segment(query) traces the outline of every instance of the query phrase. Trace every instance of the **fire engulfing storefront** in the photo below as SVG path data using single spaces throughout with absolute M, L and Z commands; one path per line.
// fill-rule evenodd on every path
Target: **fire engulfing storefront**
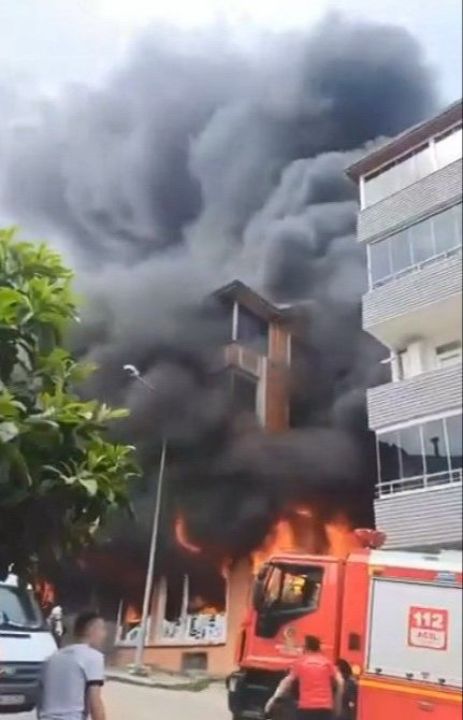
M 252 577 L 250 562 L 244 561 L 223 574 L 209 567 L 201 569 L 195 564 L 190 566 L 190 572 L 185 574 L 179 569 L 164 576 L 157 582 L 153 598 L 151 617 L 146 644 L 145 663 L 171 671 L 183 671 L 194 670 L 205 671 L 214 675 L 224 675 L 234 666 L 235 642 L 244 613 Z M 116 657 L 118 664 L 129 664 L 133 658 L 133 651 L 140 629 L 141 610 L 121 601 L 116 640 Z

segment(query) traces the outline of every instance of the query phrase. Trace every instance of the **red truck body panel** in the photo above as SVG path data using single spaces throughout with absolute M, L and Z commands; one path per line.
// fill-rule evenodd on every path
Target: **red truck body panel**
M 247 640 L 244 654 L 239 664 L 244 668 L 255 668 L 280 672 L 286 672 L 301 654 L 305 637 L 312 634 L 321 637 L 325 653 L 334 660 L 338 656 L 339 638 L 339 621 L 345 563 L 333 558 L 316 557 L 310 560 L 311 567 L 321 567 L 324 571 L 324 580 L 318 610 L 283 626 L 273 638 L 269 639 L 258 637 L 253 630 L 257 621 L 257 611 L 252 610 L 245 624 L 247 631 Z M 307 556 L 293 555 L 273 558 L 275 563 L 281 562 L 296 566 L 302 562 L 307 563 Z
M 358 682 L 359 690 L 357 720 L 425 720 L 426 716 L 438 720 L 462 720 L 461 663 L 456 662 L 457 653 L 461 653 L 461 641 L 455 635 L 461 632 L 461 555 L 431 555 L 370 550 L 359 550 L 343 561 L 325 557 L 311 557 L 301 554 L 282 554 L 272 559 L 272 565 L 320 567 L 323 571 L 323 582 L 316 609 L 281 625 L 273 638 L 261 637 L 257 631 L 259 612 L 252 608 L 245 624 L 245 641 L 240 643 L 240 666 L 243 671 L 262 670 L 284 673 L 302 652 L 304 637 L 314 634 L 321 639 L 324 653 L 334 660 L 342 658 L 349 663 Z

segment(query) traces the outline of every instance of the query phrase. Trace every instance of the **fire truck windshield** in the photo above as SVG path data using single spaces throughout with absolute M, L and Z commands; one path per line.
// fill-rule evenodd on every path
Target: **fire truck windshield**
M 313 611 L 318 608 L 323 580 L 323 568 L 314 566 L 301 566 L 277 564 L 269 566 L 264 577 L 259 581 L 262 585 L 258 594 L 260 600 L 258 609 L 264 612 L 272 612 L 298 610 Z
M 323 583 L 324 569 L 319 566 L 308 566 L 278 563 L 269 565 L 265 572 L 261 574 L 256 585 L 255 596 L 255 608 L 259 614 L 259 619 L 256 631 L 260 637 L 274 637 L 280 626 L 286 622 L 317 611 L 319 607 Z

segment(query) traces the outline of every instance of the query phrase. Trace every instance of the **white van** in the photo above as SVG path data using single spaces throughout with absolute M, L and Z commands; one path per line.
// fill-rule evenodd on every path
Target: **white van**
M 16 576 L 9 576 L 5 582 L 0 582 L 0 714 L 21 712 L 33 709 L 36 705 L 41 664 L 56 650 L 56 644 L 48 628 L 32 591 L 19 584 Z

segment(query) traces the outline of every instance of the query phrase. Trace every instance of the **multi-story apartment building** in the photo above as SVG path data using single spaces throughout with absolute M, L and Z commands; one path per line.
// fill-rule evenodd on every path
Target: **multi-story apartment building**
M 390 349 L 392 382 L 370 390 L 368 397 L 370 425 L 377 435 L 379 480 L 376 501 L 377 522 L 388 534 L 389 548 L 436 548 L 461 546 L 462 536 L 462 130 L 462 103 L 458 102 L 431 119 L 407 131 L 368 154 L 347 171 L 359 185 L 361 206 L 358 225 L 358 240 L 368 246 L 369 289 L 363 300 L 363 321 L 365 329 Z
M 253 570 L 249 558 L 226 569 L 219 568 L 205 555 L 189 552 L 187 530 L 180 525 L 178 529 L 178 552 L 172 560 L 170 570 L 157 580 L 153 594 L 152 609 L 146 647 L 145 662 L 171 671 L 202 670 L 215 675 L 225 675 L 233 670 L 235 659 L 235 647 L 253 579 Z M 211 310 L 222 326 L 223 345 L 218 357 L 211 357 L 211 376 L 224 385 L 230 400 L 230 408 L 237 423 L 244 423 L 245 432 L 283 432 L 288 429 L 290 420 L 290 393 L 289 376 L 294 320 L 290 308 L 279 308 L 241 282 L 235 281 L 220 289 L 210 298 Z M 137 601 L 127 596 L 121 601 L 117 629 L 115 662 L 124 666 L 131 662 L 140 627 L 141 597 L 139 592 Z

